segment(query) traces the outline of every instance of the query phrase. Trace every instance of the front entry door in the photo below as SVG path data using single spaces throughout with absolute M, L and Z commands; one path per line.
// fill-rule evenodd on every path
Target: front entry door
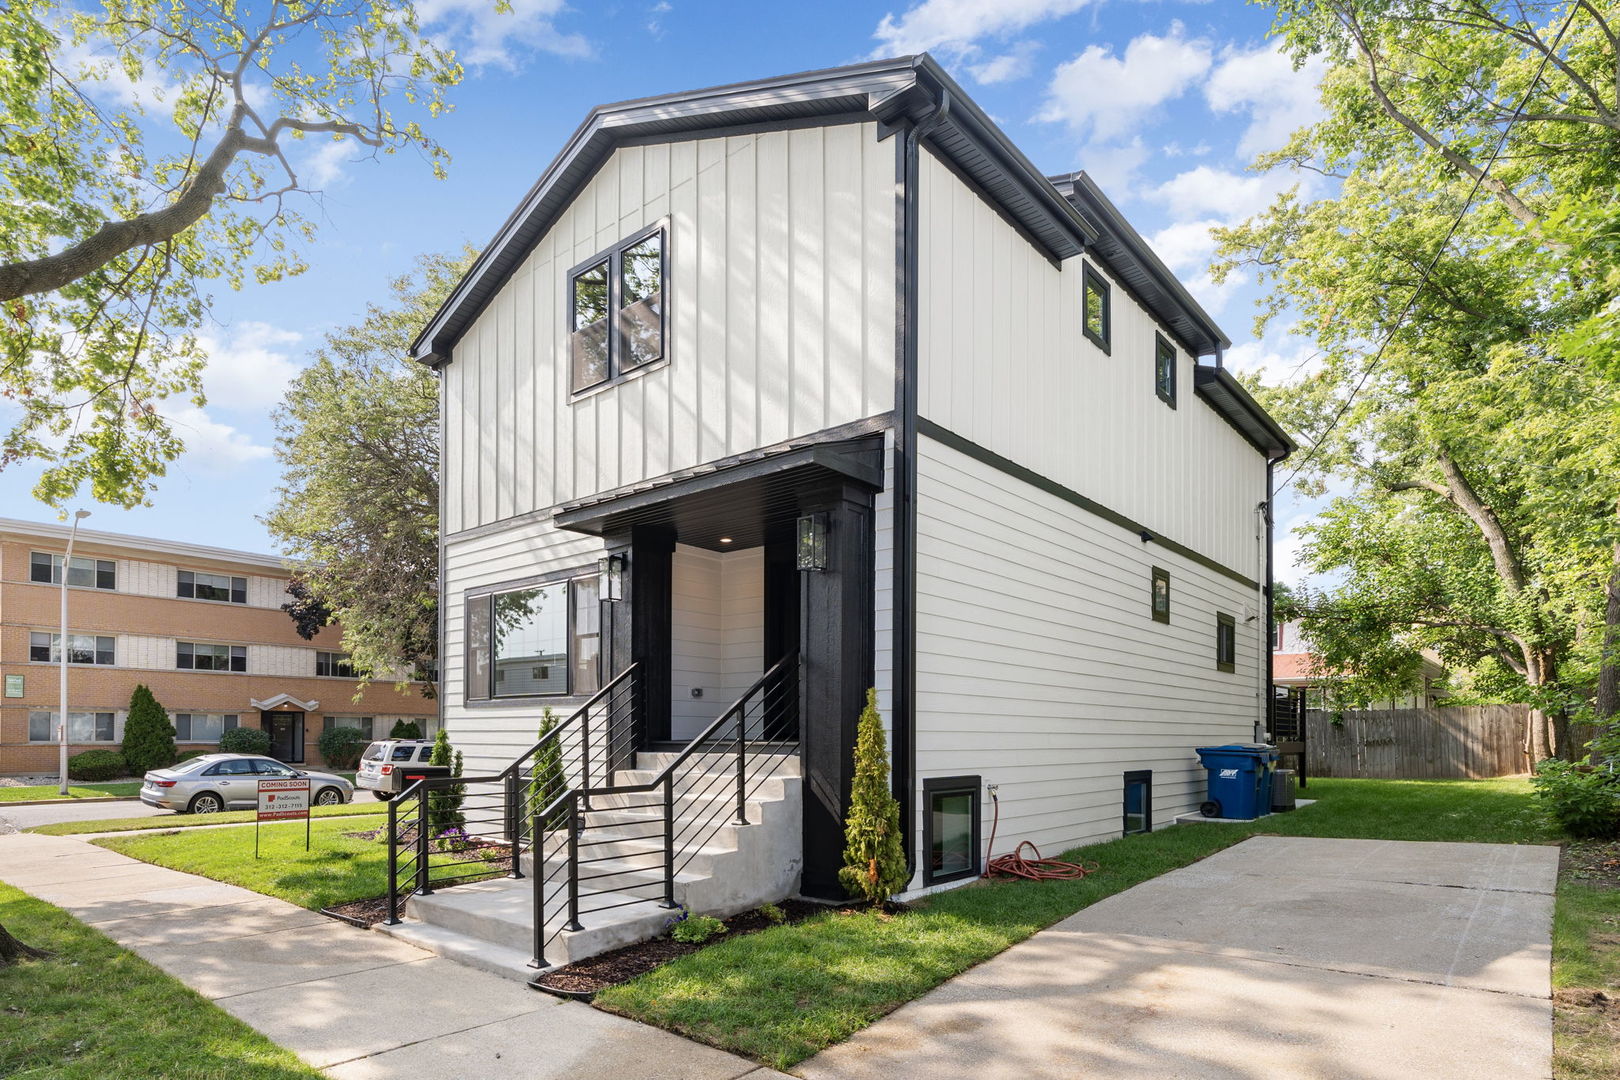
M 271 736 L 270 756 L 287 763 L 302 763 L 304 759 L 304 714 L 300 712 L 261 713 L 262 727 Z

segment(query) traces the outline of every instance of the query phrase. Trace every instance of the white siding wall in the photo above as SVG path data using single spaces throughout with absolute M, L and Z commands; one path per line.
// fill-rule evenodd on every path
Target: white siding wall
M 861 124 L 621 148 L 603 165 L 457 344 L 444 373 L 446 459 L 444 529 L 451 536 L 459 531 L 887 411 L 892 407 L 894 350 L 894 143 L 877 143 L 875 124 Z M 668 360 L 616 386 L 570 401 L 566 310 L 567 272 L 631 233 L 662 220 L 668 220 Z
M 999 852 L 1029 839 L 1047 853 L 1120 834 L 1123 771 L 1153 769 L 1154 822 L 1162 826 L 1203 799 L 1204 786 L 1193 747 L 1252 739 L 1259 712 L 1255 679 L 1262 657 L 1256 594 L 1245 586 L 1132 536 L 1111 523 L 924 437 L 919 440 L 918 529 L 918 789 L 926 777 L 971 774 L 1000 787 Z M 1236 672 L 1217 670 L 1214 651 L 1216 611 L 1234 615 L 1238 626 Z M 1155 564 L 1171 574 L 1171 623 L 1162 625 L 1150 617 L 1150 574 Z M 989 835 L 990 800 L 984 797 L 984 837 Z
M 763 548 L 753 548 L 724 554 L 678 544 L 672 562 L 671 720 L 673 737 L 693 737 L 751 686 L 763 671 Z M 701 699 L 691 696 L 694 688 L 703 690 Z
M 929 153 L 924 153 L 920 167 L 919 411 L 922 416 L 1107 506 L 1256 580 L 1263 575 L 1252 526 L 1254 508 L 1266 497 L 1263 457 L 1193 392 L 1193 359 L 1178 346 L 1178 406 L 1172 410 L 1155 396 L 1154 383 L 1154 318 L 1113 281 L 1111 351 L 1108 355 L 1081 334 L 1081 256 L 1055 267 Z

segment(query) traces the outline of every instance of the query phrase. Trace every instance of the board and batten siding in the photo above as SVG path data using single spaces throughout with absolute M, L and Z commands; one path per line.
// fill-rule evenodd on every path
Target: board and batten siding
M 932 154 L 924 153 L 919 168 L 919 415 L 1257 580 L 1264 577 L 1254 530 L 1254 508 L 1266 498 L 1264 458 L 1193 392 L 1194 358 L 1111 278 L 1112 349 L 1106 354 L 1081 333 L 1082 264 L 1109 278 L 1101 263 L 1081 255 L 1055 266 Z M 1163 333 L 1177 348 L 1178 407 L 1171 409 L 1154 392 L 1155 330 Z
M 929 776 L 974 775 L 1000 787 L 999 853 L 1029 839 L 1047 854 L 1121 834 L 1123 772 L 1152 769 L 1155 825 L 1162 826 L 1204 799 L 1204 780 L 1193 747 L 1253 739 L 1259 708 L 1256 677 L 1262 658 L 1254 591 L 1233 580 L 1140 539 L 1095 515 L 925 436 L 919 438 L 917 566 L 917 793 Z M 1216 611 L 1233 614 L 1238 626 L 1235 672 L 1220 671 L 1215 658 Z M 1171 575 L 1171 622 L 1153 621 L 1150 600 L 1152 566 L 1166 568 Z M 985 794 L 983 835 L 989 837 L 991 803 Z
M 446 467 L 443 529 L 447 535 L 888 411 L 893 405 L 895 349 L 895 153 L 893 141 L 878 142 L 875 123 L 853 124 L 621 147 L 602 165 L 456 344 L 443 374 Z M 666 358 L 623 381 L 574 398 L 569 384 L 568 272 L 636 231 L 667 222 Z

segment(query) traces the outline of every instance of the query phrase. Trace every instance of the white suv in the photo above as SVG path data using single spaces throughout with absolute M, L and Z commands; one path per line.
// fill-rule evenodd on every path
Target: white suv
M 377 799 L 386 801 L 403 791 L 415 778 L 425 775 L 434 776 L 449 775 L 450 769 L 446 766 L 435 767 L 427 765 L 433 748 L 432 740 L 385 740 L 372 743 L 362 755 L 356 777 L 357 787 L 372 791 Z

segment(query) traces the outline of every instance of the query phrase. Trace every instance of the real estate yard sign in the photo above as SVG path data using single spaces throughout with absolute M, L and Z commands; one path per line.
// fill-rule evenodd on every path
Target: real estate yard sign
M 306 822 L 306 852 L 310 847 L 310 822 L 311 782 L 307 777 L 296 779 L 268 779 L 258 781 L 257 812 L 255 827 L 255 858 L 259 858 L 259 829 L 263 822 L 303 818 Z

